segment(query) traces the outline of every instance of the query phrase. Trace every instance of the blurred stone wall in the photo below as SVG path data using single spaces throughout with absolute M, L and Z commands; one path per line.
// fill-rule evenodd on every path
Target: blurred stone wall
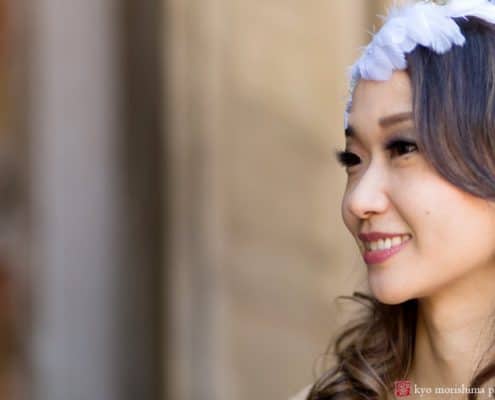
M 168 370 L 166 390 L 170 398 L 181 400 L 238 400 L 285 399 L 314 380 L 318 356 L 323 353 L 332 336 L 347 317 L 334 304 L 335 297 L 364 287 L 364 269 L 355 246 L 341 221 L 340 202 L 346 178 L 334 160 L 334 149 L 344 146 L 343 111 L 347 96 L 346 71 L 368 38 L 376 11 L 383 8 L 382 1 L 358 0 L 316 0 L 311 2 L 263 0 L 171 0 L 166 3 L 165 45 L 164 60 L 168 70 L 164 88 L 168 99 L 166 122 L 170 201 L 168 218 L 171 228 L 167 249 L 168 271 L 166 278 L 167 326 L 172 338 L 165 351 Z

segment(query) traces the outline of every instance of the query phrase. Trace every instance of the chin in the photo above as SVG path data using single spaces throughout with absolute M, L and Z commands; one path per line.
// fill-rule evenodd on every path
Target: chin
M 390 305 L 397 305 L 405 302 L 413 298 L 400 294 L 388 292 L 378 292 L 372 291 L 372 292 L 374 296 L 380 303 Z
M 395 305 L 400 304 L 409 300 L 415 297 L 408 288 L 396 283 L 377 282 L 370 281 L 369 284 L 372 295 L 381 303 L 389 305 Z

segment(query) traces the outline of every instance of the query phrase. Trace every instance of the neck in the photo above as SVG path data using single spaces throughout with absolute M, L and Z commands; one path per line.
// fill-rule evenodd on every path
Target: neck
M 492 284 L 495 278 L 495 268 L 491 267 L 484 270 L 477 271 L 475 275 L 459 280 L 436 292 L 434 296 L 419 298 L 418 303 L 418 315 L 414 359 L 411 372 L 409 376 L 411 381 L 419 386 L 430 387 L 454 387 L 462 384 L 469 385 L 478 364 L 483 362 L 493 338 L 490 334 L 494 325 L 493 312 L 495 308 L 495 293 Z

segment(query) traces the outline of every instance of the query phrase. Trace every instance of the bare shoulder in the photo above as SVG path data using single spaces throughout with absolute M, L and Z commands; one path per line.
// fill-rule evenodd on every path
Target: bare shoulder
M 290 400 L 306 400 L 307 397 L 311 389 L 312 385 L 309 385 L 299 392 L 294 396 L 289 399 Z

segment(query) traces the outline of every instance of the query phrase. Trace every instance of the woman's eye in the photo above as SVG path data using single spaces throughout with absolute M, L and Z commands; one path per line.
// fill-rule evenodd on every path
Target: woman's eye
M 402 139 L 398 140 L 397 139 L 392 141 L 386 145 L 386 149 L 391 151 L 392 155 L 401 156 L 418 150 L 416 143 Z
M 336 156 L 338 161 L 342 166 L 347 168 L 359 164 L 361 160 L 356 154 L 348 151 L 337 151 Z
M 402 139 L 393 139 L 384 147 L 391 152 L 392 157 L 398 156 L 399 157 L 419 150 L 415 142 L 410 141 Z M 348 168 L 352 167 L 361 163 L 361 158 L 354 153 L 346 150 L 344 151 L 337 151 L 336 156 L 337 160 L 343 167 Z

